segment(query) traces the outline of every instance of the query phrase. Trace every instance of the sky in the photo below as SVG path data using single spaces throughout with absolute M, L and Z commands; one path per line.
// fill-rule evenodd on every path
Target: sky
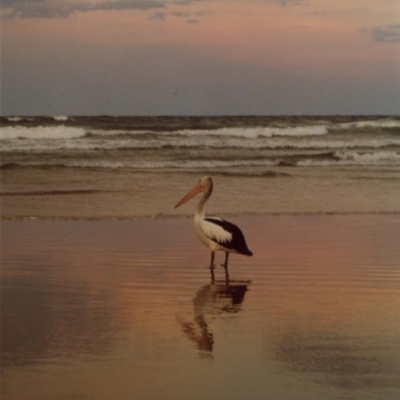
M 267 115 L 400 114 L 400 1 L 395 0 L 119 0 L 1 0 L 1 115 Z

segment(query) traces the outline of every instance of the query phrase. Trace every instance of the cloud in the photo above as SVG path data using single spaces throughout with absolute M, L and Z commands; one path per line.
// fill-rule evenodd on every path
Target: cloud
M 1 0 L 0 7 L 0 17 L 7 18 L 66 18 L 76 13 L 103 10 L 139 10 L 164 9 L 170 5 L 183 6 L 196 3 L 200 3 L 203 0 Z M 277 3 L 284 7 L 288 4 L 302 4 L 307 0 L 265 0 Z M 171 15 L 178 17 L 189 18 L 188 13 L 178 11 L 174 11 Z M 157 13 L 149 19 L 157 19 L 164 20 L 166 16 Z M 199 17 L 207 15 L 208 11 L 198 11 L 193 14 Z M 193 24 L 199 21 L 194 18 L 186 21 Z
M 396 23 L 398 24 L 391 24 L 384 26 L 377 27 L 373 29 L 372 28 L 371 34 L 374 40 L 378 42 L 391 43 L 400 43 L 400 23 Z
M 190 13 L 185 13 L 177 11 L 173 11 L 172 13 L 171 11 L 171 15 L 177 17 L 181 17 L 186 18 L 190 16 Z
M 301 5 L 308 4 L 308 1 L 306 0 L 268 0 L 279 4 L 283 7 L 285 7 L 292 4 L 295 5 Z
M 76 0 L 3 0 L 0 7 L 1 15 L 6 18 L 43 18 L 68 17 L 77 12 L 85 12 L 101 10 L 125 10 L 134 9 L 145 10 L 161 8 L 165 8 L 165 1 L 159 0 L 102 0 L 98 1 Z
M 195 17 L 193 17 L 192 18 L 191 13 L 187 12 L 173 11 L 171 13 L 172 16 L 185 19 L 186 23 L 191 24 L 196 24 L 200 22 L 200 19 L 196 17 L 199 17 L 203 17 L 210 14 L 208 11 L 208 13 L 204 12 L 194 12 L 193 14 Z
M 166 13 L 162 11 L 159 11 L 155 13 L 148 19 L 152 20 L 156 20 L 163 21 L 166 19 Z
M 195 10 L 194 15 L 201 17 L 207 16 L 211 14 L 211 12 L 210 11 L 202 10 L 198 10 L 200 11 L 196 11 Z

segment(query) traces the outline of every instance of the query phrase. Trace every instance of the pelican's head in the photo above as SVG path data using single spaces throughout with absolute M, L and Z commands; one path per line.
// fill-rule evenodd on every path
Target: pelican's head
M 176 208 L 190 200 L 194 196 L 199 193 L 205 192 L 211 194 L 211 192 L 213 188 L 213 182 L 211 177 L 207 176 L 202 176 L 199 180 L 195 186 L 175 205 L 175 209 Z

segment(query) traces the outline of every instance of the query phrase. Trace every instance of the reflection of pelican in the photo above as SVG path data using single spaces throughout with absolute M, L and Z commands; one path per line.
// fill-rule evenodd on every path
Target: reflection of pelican
M 224 251 L 226 256 L 223 266 L 226 272 L 226 276 L 228 279 L 228 259 L 229 253 L 234 253 L 252 256 L 252 252 L 248 248 L 243 234 L 237 226 L 220 218 L 210 217 L 206 218 L 204 212 L 204 206 L 206 202 L 211 195 L 213 188 L 213 182 L 211 177 L 202 177 L 192 190 L 178 202 L 175 208 L 185 203 L 201 191 L 203 195 L 198 204 L 194 216 L 194 224 L 196 233 L 202 242 L 211 249 L 211 259 L 210 268 L 214 269 L 214 261 L 215 251 Z
M 240 310 L 247 288 L 251 281 L 232 281 L 227 285 L 218 281 L 217 282 L 201 287 L 196 294 L 193 300 L 194 310 L 194 322 L 188 322 L 180 320 L 181 327 L 186 336 L 195 344 L 199 351 L 206 352 L 209 354 L 213 351 L 214 338 L 212 333 L 206 320 L 206 316 L 216 316 L 225 313 L 236 313 Z

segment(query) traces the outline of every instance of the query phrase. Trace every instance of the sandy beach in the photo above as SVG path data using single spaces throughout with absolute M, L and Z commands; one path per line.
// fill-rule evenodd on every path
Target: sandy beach
M 254 257 L 232 256 L 230 267 L 231 282 L 226 286 L 222 267 L 216 270 L 216 282 L 212 283 L 208 266 L 209 252 L 195 237 L 190 220 L 186 218 L 85 221 L 2 221 L 1 314 L 1 396 L 3 400 L 69 398 L 116 399 L 266 399 L 376 399 L 397 400 L 400 392 L 400 328 L 398 316 L 400 293 L 399 249 L 400 219 L 398 215 L 232 216 L 245 234 Z M 222 262 L 222 255 L 217 253 L 217 262 Z
M 100 219 L 108 218 L 125 219 L 140 217 L 174 217 L 192 214 L 194 205 L 188 205 L 175 210 L 173 206 L 194 184 L 200 176 L 213 171 L 184 173 L 171 170 L 157 171 L 123 171 L 117 172 L 100 169 L 77 169 L 72 172 L 67 169 L 49 168 L 35 169 L 10 167 L 2 170 L 1 214 L 3 219 L 37 218 Z M 273 168 L 252 168 L 247 171 L 245 167 L 236 172 L 234 176 L 229 175 L 229 169 L 220 169 L 212 174 L 215 184 L 213 196 L 209 203 L 208 209 L 217 215 L 242 215 L 301 214 L 308 213 L 313 214 L 400 213 L 400 171 L 398 167 L 387 168 L 369 167 L 354 169 L 336 167 L 304 168 L 277 167 Z

